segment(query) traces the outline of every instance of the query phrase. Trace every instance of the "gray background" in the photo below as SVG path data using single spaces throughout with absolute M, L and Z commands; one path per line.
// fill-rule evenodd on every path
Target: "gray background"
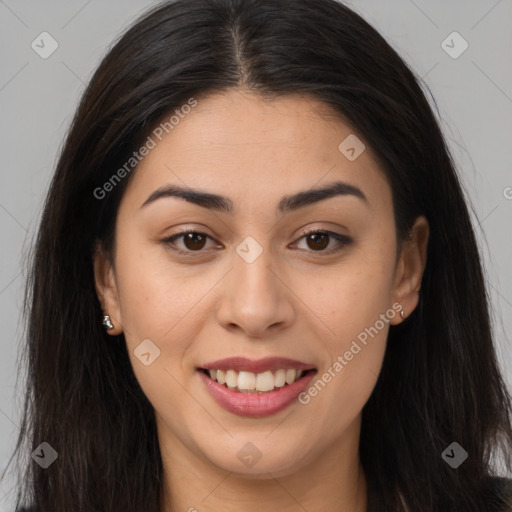
M 1 115 L 0 170 L 0 307 L 2 356 L 0 360 L 0 471 L 4 468 L 14 446 L 23 389 L 21 377 L 16 389 L 18 346 L 23 332 L 20 314 L 25 271 L 22 265 L 36 229 L 44 198 L 60 147 L 85 84 L 114 38 L 153 2 L 140 0 L 118 1 L 83 0 L 57 1 L 0 0 L 0 109 Z M 512 144 L 512 98 L 511 33 L 512 5 L 511 0 L 392 0 L 364 0 L 347 3 L 378 29 L 430 87 L 439 107 L 441 124 L 473 205 L 473 219 L 482 248 L 494 312 L 498 354 L 508 386 L 512 390 L 512 349 L 509 342 L 512 325 L 512 272 L 510 264 L 512 241 L 512 177 L 511 166 Z M 44 30 L 58 42 L 58 48 L 48 59 L 42 59 L 30 46 Z M 448 55 L 440 44 L 455 30 L 469 43 L 468 49 L 456 59 Z M 11 483 L 8 479 L 0 490 L 0 511 L 11 512 Z M 446 43 L 459 50 L 460 41 Z

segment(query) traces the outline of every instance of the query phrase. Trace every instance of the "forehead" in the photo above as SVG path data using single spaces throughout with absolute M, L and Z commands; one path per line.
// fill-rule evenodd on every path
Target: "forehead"
M 197 106 L 173 118 L 173 125 L 158 138 L 152 135 L 155 145 L 141 161 L 126 192 L 126 200 L 140 206 L 155 189 L 170 184 L 200 189 L 233 197 L 235 204 L 235 214 L 240 204 L 278 203 L 282 196 L 341 180 L 363 189 L 371 204 L 378 208 L 388 208 L 392 205 L 389 186 L 368 145 L 354 161 L 347 157 L 345 140 L 350 141 L 359 153 L 363 147 L 362 142 L 348 123 L 327 105 L 314 98 L 296 95 L 281 96 L 268 99 L 254 93 L 236 89 L 197 99 Z M 164 117 L 163 122 L 170 120 L 171 113 Z

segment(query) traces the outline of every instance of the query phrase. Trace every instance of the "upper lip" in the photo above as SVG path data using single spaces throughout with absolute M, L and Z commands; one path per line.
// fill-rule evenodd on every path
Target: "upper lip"
M 261 373 L 268 370 L 289 369 L 295 369 L 306 370 L 315 369 L 314 365 L 282 357 L 269 357 L 257 360 L 253 360 L 243 357 L 230 357 L 203 365 L 199 368 L 206 369 L 227 370 L 232 369 L 236 371 L 246 371 L 256 373 Z

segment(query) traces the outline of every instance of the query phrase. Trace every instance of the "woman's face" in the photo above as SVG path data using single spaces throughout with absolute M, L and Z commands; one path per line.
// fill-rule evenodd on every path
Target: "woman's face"
M 134 372 L 156 413 L 162 457 L 179 457 L 239 473 L 285 475 L 312 463 L 333 448 L 349 459 L 356 458 L 361 412 L 375 385 L 383 359 L 389 327 L 402 321 L 398 312 L 402 305 L 407 315 L 416 307 L 428 234 L 427 222 L 416 222 L 415 235 L 398 256 L 391 190 L 368 148 L 355 138 L 352 129 L 318 100 L 291 95 L 270 100 L 240 89 L 204 98 L 159 139 L 153 134 L 155 145 L 141 161 L 120 203 L 112 267 L 102 255 L 96 256 L 96 286 L 106 314 L 110 314 L 115 328 L 110 334 L 124 332 Z M 189 192 L 189 200 L 170 195 L 170 186 Z M 314 191 L 331 187 L 338 182 L 337 193 L 315 195 Z M 206 201 L 191 190 L 226 198 Z M 213 373 L 221 383 L 206 375 L 205 368 L 225 371 Z M 321 233 L 306 236 L 311 229 Z

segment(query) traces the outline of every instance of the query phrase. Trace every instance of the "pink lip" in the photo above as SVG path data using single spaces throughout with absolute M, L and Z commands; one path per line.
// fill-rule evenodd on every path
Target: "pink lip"
M 217 403 L 226 410 L 236 415 L 248 417 L 260 417 L 272 415 L 285 409 L 293 403 L 299 394 L 307 388 L 316 371 L 306 375 L 290 385 L 286 385 L 274 391 L 263 394 L 246 394 L 239 392 L 233 391 L 215 381 L 205 374 L 203 371 L 199 370 L 198 373 L 205 384 L 208 391 Z M 234 369 L 232 365 L 228 368 Z
M 268 370 L 289 369 L 307 370 L 314 369 L 313 365 L 286 358 L 278 357 L 269 357 L 258 360 L 252 360 L 242 357 L 231 357 L 200 366 L 204 369 L 214 369 L 227 370 L 232 369 L 236 371 L 247 371 L 255 373 L 262 373 Z

